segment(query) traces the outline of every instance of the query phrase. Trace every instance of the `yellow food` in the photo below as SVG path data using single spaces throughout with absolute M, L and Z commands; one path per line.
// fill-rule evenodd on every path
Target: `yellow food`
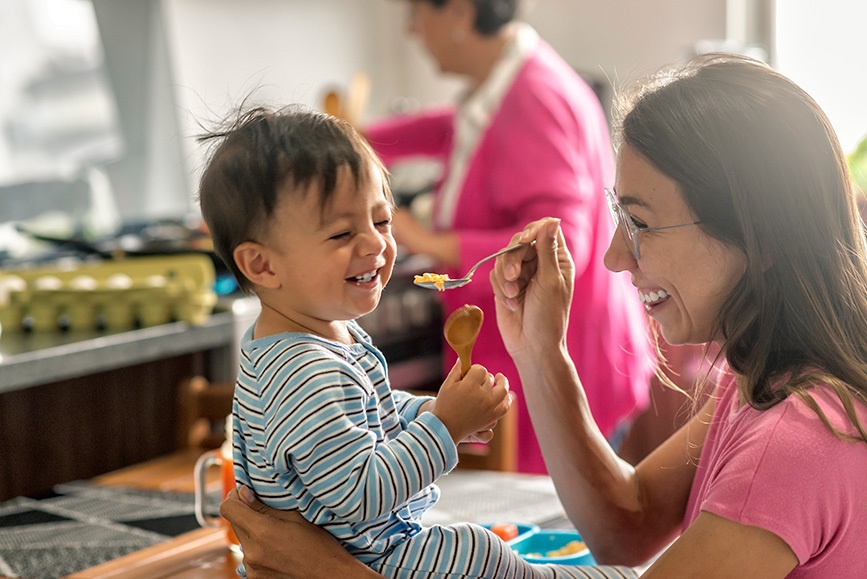
M 525 557 L 536 558 L 540 558 L 545 557 L 549 558 L 554 557 L 561 557 L 578 553 L 584 551 L 586 548 L 585 542 L 574 540 L 559 548 L 545 553 L 544 555 L 539 552 L 532 552 L 523 554 Z M 519 551 L 512 549 L 516 552 Z
M 586 547 L 585 543 L 581 541 L 573 540 L 562 547 L 558 549 L 550 551 L 546 553 L 546 557 L 560 557 L 577 553 L 583 551 Z
M 444 282 L 450 279 L 447 274 L 425 273 L 422 275 L 414 275 L 414 284 L 427 283 L 433 283 L 439 291 L 444 291 Z

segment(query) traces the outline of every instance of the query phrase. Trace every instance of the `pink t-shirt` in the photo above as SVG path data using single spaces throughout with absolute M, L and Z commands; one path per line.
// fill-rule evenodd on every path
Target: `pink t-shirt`
M 762 412 L 747 405 L 738 407 L 737 388 L 733 377 L 726 375 L 718 390 L 716 409 L 702 452 L 684 520 L 684 529 L 692 523 L 701 511 L 706 511 L 739 523 L 768 530 L 783 539 L 797 556 L 799 564 L 788 577 L 800 578 L 867 577 L 867 442 L 843 442 L 827 429 L 816 414 L 795 395 Z M 831 388 L 820 386 L 809 391 L 833 424 L 847 432 L 855 433 Z M 867 425 L 867 407 L 856 402 L 859 419 Z

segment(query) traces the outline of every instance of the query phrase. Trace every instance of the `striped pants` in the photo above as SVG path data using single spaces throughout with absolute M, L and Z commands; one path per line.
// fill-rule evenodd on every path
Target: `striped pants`
M 479 525 L 461 523 L 447 526 L 433 526 L 426 528 L 420 533 L 408 539 L 388 554 L 368 564 L 372 569 L 392 579 L 524 579 L 606 578 L 629 579 L 637 577 L 636 573 L 628 567 L 552 565 L 531 564 L 525 561 L 498 537 Z

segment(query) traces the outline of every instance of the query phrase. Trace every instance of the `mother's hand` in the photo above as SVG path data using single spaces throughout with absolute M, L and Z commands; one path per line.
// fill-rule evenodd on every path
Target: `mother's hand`
M 551 348 L 565 347 L 566 331 L 574 284 L 574 264 L 566 246 L 559 219 L 544 218 L 527 225 L 522 232 L 513 237 L 511 244 L 536 240 L 535 246 L 511 252 L 498 257 L 491 275 L 491 282 L 496 300 L 497 323 L 507 349 L 512 357 L 535 356 Z
M 382 577 L 354 558 L 326 531 L 310 523 L 297 512 L 273 509 L 261 503 L 246 486 L 231 492 L 221 506 L 220 514 L 229 521 L 242 546 L 247 579 L 293 578 L 326 579 L 336 577 L 380 578 Z

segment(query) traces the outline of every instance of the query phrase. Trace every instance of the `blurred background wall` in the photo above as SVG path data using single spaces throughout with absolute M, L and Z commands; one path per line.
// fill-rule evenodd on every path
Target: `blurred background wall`
M 440 77 L 418 44 L 406 34 L 406 2 L 397 0 L 37 0 L 0 0 L 0 186 L 38 179 L 84 179 L 95 185 L 107 222 L 195 213 L 195 185 L 205 153 L 192 138 L 244 100 L 273 104 L 300 102 L 319 107 L 326 90 L 348 91 L 350 81 L 359 71 L 368 74 L 371 89 L 362 121 L 403 109 L 449 100 L 461 86 L 459 80 Z M 810 91 L 828 112 L 848 151 L 867 131 L 867 82 L 860 45 L 867 14 L 867 3 L 844 0 L 825 0 L 821 5 L 807 0 L 535 0 L 525 3 L 525 17 L 581 74 L 601 80 L 608 95 L 610 87 L 700 51 L 722 48 L 748 50 L 767 59 Z

